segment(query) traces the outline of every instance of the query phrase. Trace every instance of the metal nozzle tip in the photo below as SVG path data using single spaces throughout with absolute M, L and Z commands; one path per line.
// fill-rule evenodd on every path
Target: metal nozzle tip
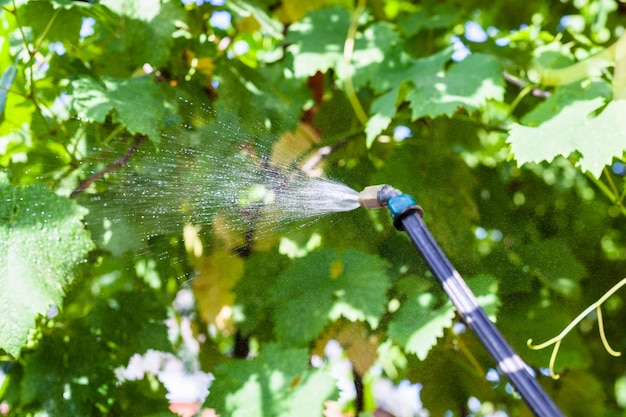
M 386 184 L 376 185 L 365 187 L 359 194 L 358 202 L 363 207 L 367 209 L 378 209 L 387 207 L 387 201 L 392 197 L 400 194 L 400 191 Z
M 359 199 L 358 197 L 359 204 L 363 207 L 367 209 L 374 209 L 383 208 L 383 207 L 378 200 L 378 193 L 381 186 L 379 185 L 375 185 L 373 186 L 369 186 L 364 188 L 359 194 Z

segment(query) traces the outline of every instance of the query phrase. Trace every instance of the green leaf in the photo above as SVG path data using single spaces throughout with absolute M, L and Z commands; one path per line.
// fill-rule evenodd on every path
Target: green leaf
M 578 101 L 584 101 L 591 100 L 597 97 L 602 97 L 609 101 L 611 97 L 611 87 L 608 82 L 601 80 L 596 80 L 590 83 L 573 83 L 557 87 L 551 95 L 546 100 L 541 102 L 522 118 L 521 123 L 525 125 L 536 126 L 541 124 L 552 118 L 565 108 Z
M 396 104 L 398 92 L 397 87 L 379 97 L 372 103 L 370 112 L 373 114 L 368 120 L 365 128 L 366 134 L 366 145 L 369 149 L 378 135 L 389 126 L 393 117 L 396 113 Z
M 252 16 L 260 26 L 262 30 L 271 36 L 276 39 L 283 39 L 284 37 L 283 33 L 284 27 L 280 22 L 271 18 L 267 11 L 253 2 L 238 0 L 231 0 L 228 4 L 228 8 L 238 15 L 247 17 Z
M 236 295 L 236 304 L 240 306 L 245 319 L 238 325 L 240 330 L 246 335 L 252 335 L 263 340 L 273 338 L 272 315 L 276 305 L 273 300 L 274 286 L 282 273 L 289 264 L 286 256 L 278 256 L 272 253 L 254 253 L 245 261 L 245 276 L 237 282 L 233 290 Z
M 225 97 L 218 104 L 219 114 L 225 113 L 220 119 L 229 118 L 228 123 L 220 120 L 218 129 L 225 130 L 224 135 L 229 136 L 235 136 L 243 142 L 251 139 L 245 135 L 257 137 L 257 144 L 268 146 L 287 130 L 295 130 L 298 118 L 293 116 L 294 112 L 299 112 L 308 98 L 308 92 L 299 80 L 290 79 L 285 77 L 280 67 L 267 67 L 255 70 L 239 63 L 235 63 L 225 68 L 216 72 L 215 77 L 221 82 L 217 92 Z
M 421 10 L 415 13 L 412 13 L 400 20 L 399 25 L 403 32 L 410 36 L 413 36 L 423 30 L 441 29 L 450 27 L 458 20 L 458 11 L 453 4 L 437 3 L 432 10 Z
M 452 65 L 449 70 L 445 71 L 444 66 L 451 58 L 453 50 L 448 48 L 432 56 L 416 60 L 412 70 L 413 74 L 412 79 L 415 87 L 407 93 L 414 120 L 426 116 L 433 118 L 442 115 L 450 117 L 461 107 L 470 111 L 477 110 L 490 99 L 502 101 L 504 94 L 504 81 L 502 76 L 500 64 L 493 56 L 482 54 L 472 54 L 462 61 Z
M 163 121 L 165 112 L 159 90 L 155 82 L 150 77 L 140 77 L 127 80 L 122 80 L 105 78 L 104 80 L 110 102 L 115 110 L 113 117 L 114 121 L 118 122 L 126 126 L 127 130 L 131 133 L 136 134 L 147 134 L 153 142 L 158 143 L 160 139 L 160 130 L 163 126 Z
M 165 306 L 153 293 L 133 291 L 115 293 L 108 297 L 99 299 L 90 311 L 75 311 L 76 298 L 50 322 L 64 325 L 48 326 L 41 330 L 36 348 L 25 350 L 20 362 L 24 370 L 12 368 L 9 376 L 19 382 L 21 390 L 8 397 L 9 407 L 14 410 L 37 412 L 43 415 L 71 416 L 100 414 L 127 415 L 145 415 L 168 409 L 163 385 L 155 378 L 148 384 L 148 380 L 120 383 L 115 373 L 116 368 L 127 366 L 131 356 L 136 353 L 144 353 L 148 348 L 164 351 L 171 351 L 166 327 L 163 322 L 166 316 Z M 77 295 L 73 292 L 67 299 Z M 92 300 L 91 294 L 86 298 Z
M 388 334 L 402 345 L 409 352 L 415 353 L 420 360 L 424 360 L 430 351 L 437 343 L 437 338 L 442 337 L 445 329 L 451 327 L 455 316 L 455 309 L 449 301 L 440 307 L 436 307 L 436 299 L 431 293 L 417 294 L 403 304 L 390 324 Z M 467 279 L 467 283 L 480 305 L 492 321 L 496 321 L 496 313 L 501 302 L 496 294 L 497 288 L 497 281 L 493 276 L 482 275 Z
M 455 314 L 454 308 L 449 301 L 439 308 L 434 305 L 436 301 L 433 295 L 429 293 L 425 293 L 411 298 L 401 306 L 400 310 L 396 314 L 389 326 L 388 335 L 399 343 L 405 348 L 407 352 L 415 353 L 420 360 L 424 360 L 429 352 L 436 344 L 438 338 L 443 336 L 444 329 L 451 327 Z
M 353 78 L 354 87 L 358 88 L 370 83 L 376 92 L 381 92 L 391 88 L 397 88 L 399 84 L 407 79 L 397 80 L 398 75 L 405 78 L 405 72 L 408 67 L 406 55 L 403 49 L 404 43 L 392 25 L 384 23 L 377 23 L 365 29 L 362 34 L 356 39 L 352 56 L 351 65 L 346 68 L 340 66 L 338 74 L 339 78 L 345 79 L 349 76 Z
M 60 41 L 70 45 L 76 45 L 79 41 L 82 18 L 79 7 L 64 7 L 62 6 L 72 5 L 73 2 L 68 2 L 59 7 L 59 2 L 43 1 L 30 1 L 20 8 L 20 17 L 28 26 L 32 27 L 34 34 L 37 38 L 44 35 L 46 40 L 50 42 L 55 41 Z
M 79 118 L 87 122 L 91 122 L 104 123 L 106 117 L 113 108 L 107 95 L 106 89 L 99 83 L 93 79 L 88 77 L 80 77 L 71 81 L 73 101 L 72 105 Z
M 72 270 L 94 246 L 80 221 L 87 211 L 67 198 L 58 196 L 39 185 L 20 189 L 4 184 L 0 184 L 0 218 L 2 222 L 0 229 L 0 266 L 0 289 L 0 347 L 16 357 L 19 353 L 20 348 L 27 338 L 28 331 L 34 326 L 35 318 L 40 314 L 45 314 L 51 305 L 61 303 L 65 288 L 73 279 Z
M 149 417 L 176 417 L 180 415 L 166 410 L 171 406 L 166 396 L 168 392 L 162 384 L 155 376 L 146 374 L 143 379 L 123 382 L 117 389 L 118 395 L 119 410 L 114 410 L 120 414 Z
M 299 21 L 291 25 L 284 43 L 289 45 L 287 49 L 293 60 L 293 70 L 296 78 L 302 78 L 314 75 L 318 71 L 325 73 L 328 69 L 336 67 L 343 61 L 343 48 L 350 22 L 350 16 L 347 10 L 341 7 L 328 8 L 312 12 Z
M 307 349 L 284 349 L 274 344 L 266 344 L 259 356 L 250 360 L 234 360 L 218 368 L 215 373 L 215 380 L 211 387 L 211 391 L 205 403 L 206 407 L 215 407 L 217 414 L 235 417 L 260 416 L 275 416 L 286 417 L 296 415 L 306 417 L 316 417 L 322 415 L 324 401 L 330 399 L 336 392 L 334 380 L 319 370 L 309 370 Z
M 377 328 L 380 316 L 384 313 L 387 299 L 386 292 L 391 283 L 387 274 L 388 262 L 375 255 L 366 253 L 356 250 L 347 250 L 340 255 L 339 261 L 335 261 L 331 267 L 331 278 L 334 289 L 335 304 L 329 318 L 335 320 L 342 316 L 352 321 L 367 321 L 372 328 Z M 333 278 L 333 268 L 339 269 L 339 264 L 342 269 L 338 277 Z
M 72 81 L 73 108 L 79 117 L 85 121 L 103 123 L 110 112 L 114 121 L 123 124 L 131 134 L 145 134 L 153 141 L 158 144 L 160 137 L 160 130 L 164 125 L 165 109 L 156 83 L 150 77 L 141 77 L 129 79 L 120 79 L 105 77 L 103 85 L 88 77 L 80 77 Z
M 149 349 L 164 351 L 171 351 L 171 345 L 168 339 L 168 329 L 165 323 L 166 316 L 166 309 L 162 302 L 152 293 L 145 291 L 120 291 L 104 300 L 100 300 L 93 308 L 85 319 L 87 325 L 93 336 L 104 335 L 110 348 L 116 350 L 116 358 L 121 364 L 126 364 L 135 353 L 143 354 Z
M 280 341 L 296 345 L 304 345 L 315 339 L 326 325 L 332 320 L 344 317 L 352 321 L 366 321 L 373 327 L 377 326 L 379 318 L 384 311 L 386 302 L 386 291 L 390 284 L 387 274 L 387 263 L 378 257 L 355 250 L 348 250 L 339 255 L 330 249 L 325 249 L 300 259 L 282 275 L 275 289 L 277 306 L 274 316 L 277 327 L 276 331 Z
M 515 123 L 511 126 L 508 140 L 515 158 L 519 165 L 531 162 L 553 161 L 558 155 L 567 157 L 577 151 L 581 156 L 577 164 L 583 172 L 588 171 L 597 178 L 601 175 L 603 168 L 612 161 L 613 157 L 621 157 L 626 147 L 626 125 L 623 121 L 623 116 L 626 112 L 626 100 L 611 101 L 597 117 L 592 117 L 591 113 L 598 110 L 604 102 L 602 97 L 584 101 L 577 101 L 564 109 L 556 116 L 537 127 L 528 127 Z

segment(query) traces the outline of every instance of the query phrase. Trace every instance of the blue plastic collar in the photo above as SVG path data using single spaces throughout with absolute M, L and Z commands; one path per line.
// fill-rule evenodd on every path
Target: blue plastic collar
M 387 203 L 388 207 L 393 219 L 395 225 L 397 217 L 408 209 L 416 206 L 416 202 L 410 195 L 406 194 L 400 194 L 389 199 Z

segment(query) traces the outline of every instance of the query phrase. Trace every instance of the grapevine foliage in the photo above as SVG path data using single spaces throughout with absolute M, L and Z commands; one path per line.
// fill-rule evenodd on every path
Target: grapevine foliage
M 146 362 L 157 351 L 182 363 L 183 374 L 201 373 L 212 384 L 190 400 L 201 410 L 225 416 L 372 416 L 379 407 L 394 415 L 480 415 L 493 407 L 514 416 L 528 413 L 473 335 L 464 327 L 407 238 L 394 229 L 385 211 L 362 210 L 293 219 L 275 219 L 263 209 L 298 175 L 325 175 L 357 188 L 386 182 L 414 196 L 425 212 L 426 223 L 494 321 L 524 359 L 536 369 L 548 366 L 551 352 L 528 350 L 526 340 L 549 340 L 626 274 L 626 159 L 624 29 L 626 9 L 620 1 L 408 1 L 140 0 L 136 1 L 2 0 L 0 4 L 0 289 L 0 413 L 24 416 L 47 415 L 172 415 L 178 399 L 164 368 Z M 589 317 L 562 342 L 555 365 L 561 380 L 539 379 L 567 416 L 622 415 L 626 409 L 623 359 L 607 355 L 597 337 L 595 317 Z M 615 350 L 624 350 L 623 297 L 618 291 L 602 308 L 605 332 Z M 306 204 L 331 204 L 321 197 Z

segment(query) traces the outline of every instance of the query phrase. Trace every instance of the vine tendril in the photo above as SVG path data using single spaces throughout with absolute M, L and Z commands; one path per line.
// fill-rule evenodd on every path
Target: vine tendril
M 607 340 L 605 332 L 601 309 L 601 305 L 617 291 L 626 284 L 626 278 L 624 278 L 616 284 L 601 297 L 582 312 L 560 333 L 556 336 L 540 344 L 533 345 L 533 339 L 528 339 L 527 346 L 533 350 L 540 350 L 552 345 L 554 345 L 549 364 L 550 376 L 554 379 L 558 379 L 561 377 L 553 371 L 557 355 L 562 341 L 569 332 L 577 325 L 589 314 L 596 308 L 600 336 L 605 350 L 611 355 L 617 357 L 621 356 L 621 352 L 612 349 Z

